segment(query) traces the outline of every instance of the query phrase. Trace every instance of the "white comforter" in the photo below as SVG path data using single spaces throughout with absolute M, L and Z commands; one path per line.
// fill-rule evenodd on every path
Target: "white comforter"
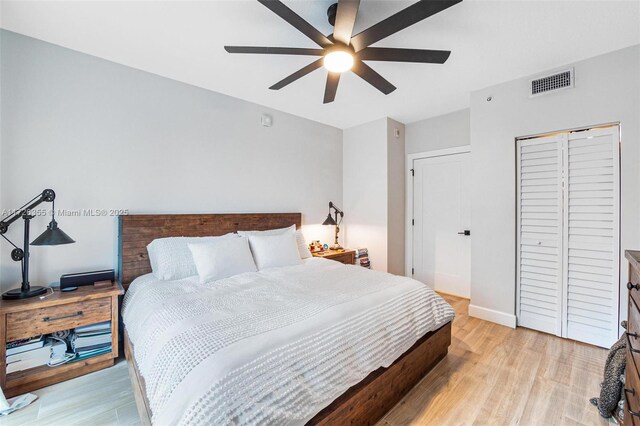
M 425 334 L 453 319 L 454 311 L 443 299 L 426 286 L 414 280 L 322 259 L 312 258 L 299 265 L 243 274 L 201 285 L 196 277 L 175 281 L 158 281 L 150 274 L 135 279 L 126 295 L 123 310 L 124 321 L 135 350 L 135 360 L 146 383 L 147 395 L 155 424 L 263 424 L 292 425 L 303 424 L 345 391 L 381 366 L 388 366 Z

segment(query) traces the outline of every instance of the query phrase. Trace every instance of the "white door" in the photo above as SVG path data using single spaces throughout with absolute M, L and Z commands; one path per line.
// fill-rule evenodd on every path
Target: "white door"
M 518 141 L 517 159 L 518 191 L 518 288 L 517 305 L 518 325 L 605 347 L 609 347 L 618 337 L 619 257 L 619 126 L 611 126 L 563 133 Z
M 413 277 L 438 291 L 468 298 L 470 294 L 470 235 L 465 235 L 465 231 L 470 232 L 470 208 L 468 188 L 469 152 L 425 158 L 413 159 L 413 175 Z
M 563 135 L 550 136 L 518 141 L 517 153 L 518 223 L 518 298 L 518 325 L 557 335 L 562 335 L 563 267 L 563 225 L 562 158 Z
M 565 260 L 566 264 L 564 305 L 566 313 L 565 337 L 609 348 L 618 338 L 619 262 L 620 253 L 619 246 L 619 127 L 616 126 L 569 133 L 565 151 Z

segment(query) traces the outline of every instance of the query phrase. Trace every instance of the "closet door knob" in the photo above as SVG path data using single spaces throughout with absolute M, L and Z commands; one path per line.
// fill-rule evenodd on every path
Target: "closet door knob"
M 635 285 L 630 282 L 628 282 L 627 285 L 627 289 L 630 290 L 634 289 L 636 290 L 640 290 L 640 284 L 635 284 Z

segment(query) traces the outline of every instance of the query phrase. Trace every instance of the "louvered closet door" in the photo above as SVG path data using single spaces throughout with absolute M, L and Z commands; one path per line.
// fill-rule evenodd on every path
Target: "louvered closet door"
M 562 288 L 563 284 L 562 245 L 562 141 L 559 135 L 518 141 L 518 284 L 518 325 L 554 334 L 561 335 L 562 325 Z
M 567 265 L 565 307 L 567 313 L 564 326 L 566 337 L 608 348 L 618 338 L 619 247 L 619 133 L 618 126 L 570 133 L 564 163 L 566 187 L 565 194 L 565 257 Z
M 518 325 L 609 348 L 618 336 L 619 256 L 619 128 L 614 126 L 565 133 L 518 141 L 518 284 L 517 307 Z

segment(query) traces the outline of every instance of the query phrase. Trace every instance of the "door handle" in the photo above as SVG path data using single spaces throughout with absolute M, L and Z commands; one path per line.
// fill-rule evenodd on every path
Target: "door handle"
M 458 232 L 459 236 L 460 235 L 470 236 L 471 235 L 471 231 L 469 230 L 465 230 L 462 232 Z

